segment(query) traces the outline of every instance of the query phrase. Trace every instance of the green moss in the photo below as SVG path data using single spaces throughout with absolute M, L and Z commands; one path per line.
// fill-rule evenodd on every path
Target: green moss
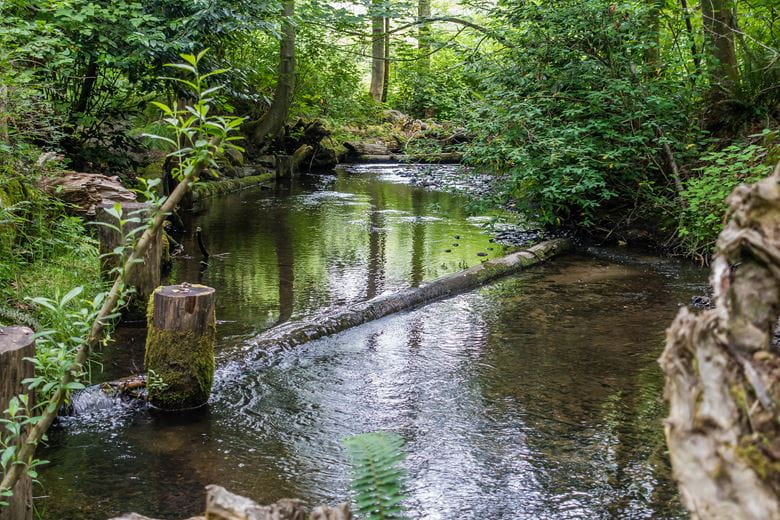
M 259 185 L 274 179 L 275 173 L 266 173 L 240 178 L 236 178 L 222 179 L 215 181 L 202 182 L 195 184 L 185 197 L 184 206 L 190 208 L 198 206 L 203 200 L 213 196 L 220 195 Z
M 758 437 L 759 434 L 752 435 L 743 437 L 736 449 L 737 455 L 749 465 L 759 476 L 763 480 L 770 478 L 775 481 L 780 475 L 780 462 L 770 458 L 767 454 L 761 447 L 761 445 L 769 445 L 765 437 Z
M 160 330 L 154 326 L 152 317 L 154 313 L 153 303 L 155 294 L 150 297 L 147 313 L 149 325 L 147 335 L 145 359 L 145 368 L 155 373 L 157 379 L 163 382 L 162 386 L 149 389 L 149 398 L 151 403 L 163 409 L 174 410 L 193 408 L 205 404 L 208 399 L 212 386 L 215 368 L 214 349 L 216 337 L 216 322 L 214 317 L 203 334 L 196 334 L 191 331 Z
M 160 160 L 152 163 L 142 168 L 138 169 L 137 175 L 146 179 L 153 179 L 162 178 L 164 173 L 164 167 L 165 159 Z

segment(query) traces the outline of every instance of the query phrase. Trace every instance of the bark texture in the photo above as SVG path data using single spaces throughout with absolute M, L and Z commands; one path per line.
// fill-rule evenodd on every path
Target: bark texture
M 728 198 L 728 223 L 719 237 L 711 275 L 715 308 L 696 315 L 683 308 L 667 332 L 667 344 L 659 363 L 667 376 L 665 394 L 670 408 L 665 430 L 671 460 L 684 503 L 695 519 L 780 519 L 780 422 L 777 405 L 780 394 L 780 356 L 773 342 L 773 332 L 780 316 L 780 163 L 772 176 L 753 185 L 738 187 Z
M 127 305 L 123 311 L 124 316 L 131 319 L 143 319 L 149 297 L 160 284 L 162 267 L 162 259 L 163 231 L 160 227 L 145 254 L 142 263 L 135 268 L 128 281 L 128 285 L 133 288 L 135 292 L 129 296 Z M 117 231 L 106 226 L 99 226 L 99 237 L 101 260 L 101 272 L 105 279 L 113 279 L 117 272 L 113 271 L 126 261 L 129 251 L 121 258 L 117 255 L 112 253 L 117 247 L 124 246 L 124 237 Z M 129 202 L 121 203 L 123 220 L 132 219 L 137 219 L 137 222 L 127 222 L 124 226 L 124 235 L 128 236 L 145 223 L 149 221 L 152 205 L 147 203 Z M 118 221 L 103 208 L 98 214 L 98 221 L 114 226 L 119 227 Z
M 701 7 L 705 36 L 705 47 L 710 75 L 711 84 L 715 87 L 728 88 L 739 82 L 739 73 L 736 54 L 734 32 L 736 25 L 735 15 L 729 0 L 701 0 Z
M 260 143 L 267 135 L 276 136 L 280 134 L 288 117 L 296 80 L 296 28 L 293 20 L 295 4 L 294 0 L 285 0 L 282 4 L 282 37 L 280 43 L 280 57 L 277 83 L 272 103 L 268 111 L 253 130 L 253 142 Z
M 385 68 L 385 20 L 383 16 L 374 13 L 371 20 L 372 26 L 372 51 L 370 93 L 371 97 L 377 102 L 381 102 L 384 90 Z M 372 7 L 377 10 L 383 9 L 383 4 L 382 0 L 372 0 Z
M 68 204 L 72 212 L 83 216 L 94 217 L 102 205 L 118 202 L 132 202 L 136 201 L 136 194 L 124 187 L 116 176 L 112 177 L 97 174 L 74 172 L 68 172 L 59 177 L 50 179 L 46 178 L 40 181 L 39 187 L 50 195 Z
M 170 410 L 189 409 L 204 405 L 207 401 L 212 387 L 215 366 L 214 349 L 216 338 L 215 303 L 215 292 L 213 288 L 197 285 L 183 284 L 158 288 L 150 298 L 148 314 L 148 328 L 145 357 L 145 367 L 161 385 L 156 385 L 147 380 L 148 395 L 151 403 L 161 409 Z
M 29 392 L 21 382 L 25 379 L 34 377 L 34 367 L 33 363 L 23 358 L 35 357 L 35 343 L 32 329 L 25 327 L 0 327 L 0 416 L 4 416 L 12 397 Z M 13 489 L 13 495 L 5 500 L 9 502 L 9 507 L 0 507 L 0 520 L 31 520 L 33 511 L 32 506 L 32 483 L 31 478 L 25 475 L 18 481 Z M 29 405 L 34 406 L 33 397 L 29 395 Z
M 536 245 L 528 249 L 486 262 L 463 271 L 437 279 L 423 286 L 395 293 L 380 296 L 338 311 L 316 316 L 306 320 L 287 323 L 269 330 L 255 337 L 253 342 L 256 347 L 251 351 L 263 353 L 264 349 L 291 348 L 322 337 L 333 334 L 376 319 L 441 298 L 467 291 L 503 276 L 518 272 L 527 267 L 541 262 L 572 247 L 568 239 L 554 239 Z

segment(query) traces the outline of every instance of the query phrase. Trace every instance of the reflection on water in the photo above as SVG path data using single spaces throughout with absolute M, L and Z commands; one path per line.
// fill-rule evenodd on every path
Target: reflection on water
M 648 258 L 634 264 L 572 255 L 476 291 L 368 324 L 247 365 L 234 362 L 226 353 L 254 331 L 317 309 L 412 285 L 480 260 L 474 254 L 491 244 L 460 213 L 461 202 L 454 198 L 372 178 L 341 176 L 311 190 L 296 187 L 288 194 L 253 191 L 216 201 L 208 214 L 198 216 L 212 253 L 226 253 L 199 276 L 219 290 L 222 352 L 217 384 L 208 408 L 196 414 L 169 416 L 135 413 L 120 421 L 76 420 L 55 431 L 45 457 L 53 462 L 41 475 L 48 498 L 40 501 L 49 518 L 102 518 L 131 510 L 162 518 L 182 518 L 202 510 L 203 485 L 217 483 L 264 503 L 292 495 L 312 504 L 344 500 L 348 493 L 347 465 L 339 440 L 350 434 L 381 429 L 399 432 L 407 441 L 410 484 L 408 507 L 413 518 L 674 518 L 683 516 L 670 480 L 660 424 L 662 379 L 654 361 L 660 352 L 664 330 L 680 304 L 702 290 L 703 272 Z M 112 349 L 105 355 L 108 371 L 121 372 L 140 350 L 143 331 L 126 329 L 119 340 L 128 350 Z M 197 258 L 178 264 L 173 277 L 181 281 L 198 277 Z M 418 218 L 453 213 L 451 221 Z

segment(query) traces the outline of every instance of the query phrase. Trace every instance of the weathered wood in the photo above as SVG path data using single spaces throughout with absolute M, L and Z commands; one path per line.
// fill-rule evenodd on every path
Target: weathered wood
M 11 398 L 27 392 L 30 406 L 34 405 L 33 397 L 21 382 L 25 379 L 34 376 L 34 364 L 24 358 L 31 358 L 35 356 L 35 342 L 32 330 L 26 327 L 0 327 L 0 415 L 4 416 Z M 10 506 L 0 509 L 0 520 L 27 520 L 32 519 L 32 480 L 27 476 L 22 476 L 13 489 L 14 495 L 7 500 Z
M 125 188 L 116 176 L 110 177 L 98 174 L 74 172 L 66 172 L 61 176 L 53 178 L 43 177 L 39 183 L 39 187 L 54 197 L 65 202 L 76 213 L 90 217 L 98 215 L 101 206 L 118 202 L 132 202 L 136 200 L 136 194 Z
M 288 155 L 277 155 L 275 168 L 276 174 L 276 179 L 283 179 L 292 178 L 294 174 L 293 157 Z
M 146 307 L 146 303 L 153 292 L 160 284 L 162 265 L 163 230 L 160 228 L 145 254 L 141 265 L 136 266 L 130 278 L 128 285 L 134 289 L 135 293 L 130 296 L 128 304 L 123 313 L 127 317 L 133 319 L 143 319 Z M 106 226 L 99 226 L 99 236 L 101 259 L 101 272 L 106 279 L 113 279 L 120 262 L 124 263 L 129 252 L 120 259 L 118 255 L 112 253 L 118 247 L 125 245 L 121 234 L 117 231 Z M 138 222 L 127 222 L 124 226 L 124 234 L 127 236 L 149 220 L 152 205 L 147 203 L 127 202 L 121 204 L 123 220 L 138 218 Z M 106 211 L 107 206 L 102 206 L 98 214 L 98 221 L 118 227 L 118 220 Z
M 751 186 L 739 186 L 727 199 L 730 219 L 718 239 L 711 275 L 715 308 L 696 314 L 683 307 L 667 332 L 666 348 L 659 362 L 666 375 L 665 396 L 669 403 L 669 415 L 664 426 L 671 460 L 683 503 L 696 519 L 780 519 L 780 371 L 780 354 L 773 344 L 773 332 L 780 316 L 780 167 L 778 163 L 774 175 Z
M 407 309 L 435 300 L 470 290 L 500 277 L 518 272 L 527 267 L 541 262 L 572 247 L 569 239 L 553 239 L 536 245 L 528 249 L 486 262 L 463 271 L 442 277 L 420 287 L 380 296 L 348 307 L 342 310 L 315 316 L 307 320 L 286 323 L 262 333 L 252 340 L 253 351 L 261 355 L 266 348 L 290 348 Z
M 247 498 L 231 493 L 222 487 L 210 484 L 207 488 L 206 510 L 205 514 L 206 520 L 348 520 L 352 519 L 348 503 L 333 507 L 321 506 L 317 508 L 309 515 L 300 500 L 284 499 L 267 506 L 262 506 Z
M 148 314 L 148 327 L 145 357 L 145 365 L 148 372 L 148 393 L 150 402 L 159 408 L 167 410 L 189 409 L 204 405 L 207 401 L 211 390 L 215 366 L 214 351 L 216 332 L 215 309 L 215 289 L 200 285 L 181 284 L 172 286 L 159 287 L 150 298 Z

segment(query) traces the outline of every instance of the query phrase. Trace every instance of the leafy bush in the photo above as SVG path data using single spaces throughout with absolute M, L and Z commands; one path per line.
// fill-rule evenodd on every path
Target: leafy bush
M 405 457 L 402 438 L 396 434 L 381 431 L 353 436 L 343 440 L 351 459 L 353 472 L 352 485 L 356 507 L 364 520 L 374 520 L 397 519 L 403 517 L 402 501 L 406 498 L 403 492 L 405 472 L 399 464 Z
M 669 184 L 654 157 L 662 156 L 661 130 L 667 136 L 688 132 L 691 95 L 686 84 L 661 77 L 642 67 L 645 52 L 653 44 L 646 34 L 647 5 L 636 2 L 617 4 L 604 0 L 588 2 L 562 0 L 553 9 L 547 4 L 526 4 L 507 15 L 508 20 L 519 30 L 511 56 L 484 81 L 485 99 L 477 103 L 468 126 L 477 139 L 466 149 L 469 162 L 509 174 L 503 196 L 516 199 L 542 223 L 551 225 L 572 224 L 587 227 L 622 219 L 643 201 L 644 194 L 667 188 Z
M 738 184 L 753 183 L 766 176 L 771 172 L 772 166 L 767 161 L 768 157 L 774 158 L 770 152 L 772 132 L 763 133 L 769 140 L 764 144 L 735 143 L 722 149 L 707 152 L 701 158 L 703 165 L 695 169 L 699 175 L 685 180 L 685 188 L 681 195 L 683 206 L 678 227 L 678 235 L 682 240 L 683 248 L 688 252 L 711 251 L 722 227 L 726 208 L 725 199 Z

